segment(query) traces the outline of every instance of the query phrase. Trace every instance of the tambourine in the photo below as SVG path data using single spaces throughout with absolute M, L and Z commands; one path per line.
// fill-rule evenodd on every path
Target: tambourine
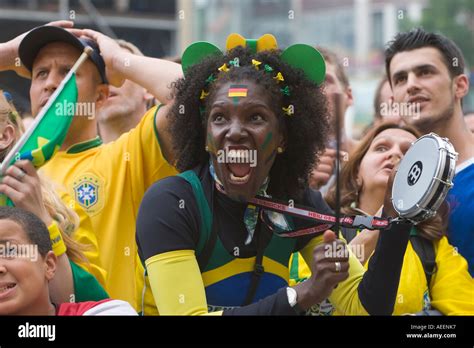
M 432 217 L 445 199 L 449 190 L 453 185 L 452 181 L 455 174 L 455 167 L 457 155 L 452 144 L 446 138 L 442 138 L 434 133 L 430 133 L 417 139 L 411 146 L 401 161 L 393 182 L 392 193 L 392 203 L 399 217 L 395 218 L 389 218 L 357 215 L 351 216 L 341 216 L 339 220 L 339 226 L 350 228 L 363 228 L 372 230 L 389 228 L 392 223 L 407 223 L 416 224 Z M 277 233 L 283 237 L 295 237 L 312 234 L 322 233 L 336 224 L 336 218 L 331 215 L 322 214 L 310 208 L 286 204 L 267 197 L 258 196 L 248 201 L 254 205 L 264 209 L 316 222 L 317 224 L 308 228 Z M 261 214 L 262 220 L 266 221 L 262 210 Z
M 399 215 L 401 219 L 408 220 L 415 224 L 435 216 L 437 210 L 445 199 L 449 190 L 453 185 L 452 181 L 455 174 L 455 170 L 457 154 L 453 146 L 447 138 L 442 138 L 434 133 L 430 133 L 421 137 L 415 141 L 405 155 L 400 164 L 394 179 L 392 190 L 392 204 Z

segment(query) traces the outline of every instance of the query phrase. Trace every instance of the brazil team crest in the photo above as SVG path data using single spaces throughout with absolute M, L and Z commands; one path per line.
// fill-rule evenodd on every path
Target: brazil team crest
M 94 215 L 99 212 L 102 208 L 104 203 L 103 191 L 104 187 L 102 180 L 96 176 L 92 174 L 84 174 L 74 180 L 73 184 L 74 196 L 76 202 L 90 215 Z

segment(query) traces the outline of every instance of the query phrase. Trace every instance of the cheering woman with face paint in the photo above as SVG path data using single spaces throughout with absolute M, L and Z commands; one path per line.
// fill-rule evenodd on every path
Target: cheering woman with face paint
M 314 163 L 314 153 L 324 150 L 328 125 L 326 101 L 319 85 L 324 79 L 325 69 L 321 54 L 308 45 L 293 45 L 281 53 L 272 35 L 265 35 L 257 41 L 234 35 L 228 39 L 226 55 L 209 43 L 197 43 L 190 46 L 183 55 L 184 78 L 176 81 L 174 105 L 170 115 L 171 130 L 178 159 L 175 164 L 182 174 L 156 182 L 147 192 L 141 204 L 137 224 L 137 241 L 142 262 L 146 265 L 148 279 L 156 305 L 145 304 L 144 314 L 174 315 L 178 314 L 273 315 L 297 315 L 327 298 L 344 314 L 392 314 L 404 251 L 407 245 L 409 228 L 398 224 L 380 235 L 379 242 L 367 272 L 353 255 L 347 254 L 343 241 L 335 240 L 334 232 L 290 238 L 283 237 L 284 232 L 311 228 L 315 223 L 263 209 L 249 203 L 256 195 L 314 209 L 324 214 L 333 214 L 319 193 L 308 188 L 307 177 Z M 311 266 L 312 274 L 309 280 L 288 288 L 288 262 L 291 254 L 298 250 Z M 385 215 L 396 216 L 387 197 Z M 377 257 L 381 251 L 385 258 Z

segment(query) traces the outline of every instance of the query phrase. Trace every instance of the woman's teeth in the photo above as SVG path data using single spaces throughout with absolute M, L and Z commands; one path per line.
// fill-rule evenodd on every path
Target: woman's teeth
M 14 285 L 16 284 L 11 284 L 4 286 L 0 288 L 0 293 L 4 292 L 16 286 Z
M 234 173 L 230 173 L 230 177 L 232 181 L 239 182 L 245 182 L 249 179 L 250 175 L 250 173 L 249 173 L 242 177 L 238 177 L 233 174 Z
M 232 149 L 227 152 L 227 155 L 229 162 L 234 163 L 249 163 L 250 161 L 249 150 L 239 149 L 238 150 Z

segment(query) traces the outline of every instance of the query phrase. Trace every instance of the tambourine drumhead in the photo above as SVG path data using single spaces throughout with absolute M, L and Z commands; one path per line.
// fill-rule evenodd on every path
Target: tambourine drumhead
M 446 140 L 432 133 L 421 137 L 415 141 L 405 155 L 401 162 L 394 180 L 392 191 L 392 203 L 395 209 L 402 218 L 412 219 L 415 221 L 420 221 L 430 217 L 430 212 L 435 211 L 443 201 L 450 187 L 454 174 L 456 155 L 453 146 Z

